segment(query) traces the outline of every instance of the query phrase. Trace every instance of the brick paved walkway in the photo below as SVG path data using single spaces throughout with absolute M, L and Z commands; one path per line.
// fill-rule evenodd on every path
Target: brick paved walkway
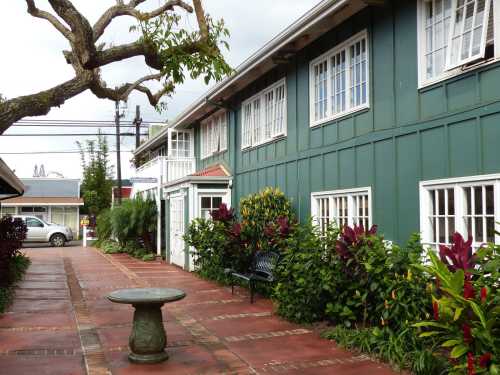
M 308 328 L 287 322 L 272 314 L 271 301 L 260 298 L 251 306 L 246 290 L 240 290 L 233 296 L 228 289 L 200 279 L 194 275 L 160 262 L 144 263 L 124 255 L 104 255 L 95 250 L 76 247 L 68 247 L 63 249 L 41 248 L 27 250 L 33 262 L 24 280 L 19 286 L 15 300 L 8 312 L 0 317 L 0 375 L 34 374 L 38 375 L 99 374 L 293 374 L 389 375 L 394 373 L 385 366 L 374 362 L 365 356 L 350 353 L 335 347 L 333 343 L 322 339 Z M 163 312 L 167 328 L 169 361 L 158 365 L 132 365 L 127 360 L 128 342 L 133 310 L 130 306 L 110 303 L 103 297 L 113 289 L 141 286 L 177 287 L 186 291 L 187 296 L 184 300 L 167 305 Z

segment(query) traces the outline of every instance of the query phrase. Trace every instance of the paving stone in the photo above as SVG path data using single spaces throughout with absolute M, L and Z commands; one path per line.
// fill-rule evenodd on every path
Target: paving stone
M 86 374 L 86 365 L 91 373 L 104 373 L 108 369 L 114 374 L 235 374 L 275 374 L 306 375 L 310 374 L 373 375 L 395 375 L 387 366 L 338 348 L 330 341 L 322 339 L 310 329 L 282 320 L 273 313 L 274 309 L 270 300 L 258 296 L 255 304 L 249 304 L 248 290 L 237 287 L 234 296 L 228 287 L 222 287 L 163 262 L 144 263 L 125 254 L 105 255 L 91 248 L 38 248 L 27 251 L 33 262 L 23 282 L 19 284 L 18 293 L 8 312 L 0 317 L 0 374 L 24 374 L 49 375 Z M 113 304 L 105 298 L 112 290 L 139 287 L 172 287 L 184 290 L 188 294 L 185 299 L 165 306 L 162 311 L 167 334 L 169 361 L 154 365 L 133 365 L 128 360 L 128 339 L 132 326 L 133 307 L 126 305 Z

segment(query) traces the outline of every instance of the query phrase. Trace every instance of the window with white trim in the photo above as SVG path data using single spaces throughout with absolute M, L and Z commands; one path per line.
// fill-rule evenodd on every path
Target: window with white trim
M 494 25 L 500 23 L 500 0 L 418 0 L 418 21 L 420 72 L 420 84 L 425 85 L 458 74 L 470 65 L 483 61 L 489 61 L 500 57 L 500 48 L 495 48 L 495 39 L 499 40 L 498 30 L 495 30 Z
M 286 135 L 286 83 L 284 78 L 278 82 L 268 87 L 242 103 L 242 149 L 260 145 L 268 142 L 278 137 Z
M 201 157 L 202 159 L 227 150 L 227 134 L 228 130 L 227 123 L 227 114 L 224 110 L 211 116 L 202 122 L 200 127 L 201 139 Z
M 369 54 L 367 32 L 363 31 L 331 50 L 317 58 L 310 63 L 310 121 L 312 126 L 322 123 L 355 111 L 369 107 Z
M 466 238 L 471 234 L 473 238 L 473 245 L 476 249 L 483 244 L 489 242 L 499 243 L 499 239 L 495 232 L 496 222 L 500 221 L 500 206 L 499 202 L 500 192 L 500 175 L 474 176 L 474 177 L 421 182 L 420 187 L 420 218 L 422 237 L 422 242 L 437 249 L 441 245 L 450 245 L 453 233 L 458 232 Z
M 369 228 L 372 222 L 371 207 L 371 187 L 346 190 L 340 190 L 325 192 L 317 192 L 312 194 L 312 201 L 311 203 L 312 215 L 323 233 L 331 223 L 335 223 L 338 227 L 358 225 L 362 224 L 365 229 Z
M 219 195 L 215 196 L 200 196 L 200 213 L 202 218 L 209 219 L 211 218 L 211 212 L 219 210 L 220 205 L 223 203 L 223 197 Z

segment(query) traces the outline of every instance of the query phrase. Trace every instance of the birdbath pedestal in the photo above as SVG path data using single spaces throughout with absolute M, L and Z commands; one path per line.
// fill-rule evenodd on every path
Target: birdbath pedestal
M 167 339 L 163 323 L 161 308 L 165 303 L 173 302 L 185 298 L 185 292 L 179 289 L 165 288 L 135 288 L 133 289 L 123 289 L 112 292 L 106 297 L 111 301 L 117 303 L 134 305 L 135 310 L 133 320 L 133 326 L 131 334 L 129 338 L 129 345 L 131 352 L 128 357 L 131 362 L 138 363 L 156 363 L 164 361 L 169 358 L 165 350 Z

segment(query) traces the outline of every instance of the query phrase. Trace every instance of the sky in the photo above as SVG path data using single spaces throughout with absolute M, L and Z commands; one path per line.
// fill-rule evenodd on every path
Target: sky
M 73 70 L 64 60 L 62 51 L 68 48 L 68 43 L 47 21 L 31 17 L 26 11 L 26 2 L 11 1 L 0 13 L 0 34 L 2 38 L 2 56 L 0 60 L 0 93 L 7 98 L 30 94 L 50 88 L 73 77 Z M 215 18 L 223 18 L 231 34 L 229 39 L 230 51 L 223 51 L 227 62 L 234 68 L 290 24 L 319 2 L 319 0 L 203 0 L 205 10 Z M 19 133 L 96 133 L 98 129 L 29 127 L 12 127 L 0 137 L 0 156 L 21 178 L 32 177 L 34 166 L 43 164 L 46 172 L 56 171 L 68 178 L 81 178 L 80 154 L 32 154 L 16 155 L 11 153 L 21 152 L 74 151 L 78 149 L 75 142 L 94 138 L 87 136 L 73 136 L 69 137 L 43 136 L 16 137 L 5 135 Z M 143 120 L 149 122 L 163 122 L 174 117 L 205 92 L 214 82 L 207 86 L 200 80 L 187 80 L 167 101 L 168 109 L 160 114 L 154 109 L 140 93 L 134 93 L 130 96 L 122 121 L 129 122 L 134 118 L 136 105 L 140 105 Z M 56 120 L 114 120 L 114 102 L 98 99 L 89 92 L 85 92 L 69 100 L 59 108 L 53 108 L 47 116 L 36 117 L 36 119 Z M 101 72 L 109 87 L 113 87 L 151 73 L 139 57 L 107 66 Z M 136 22 L 131 17 L 120 17 L 109 26 L 102 38 L 105 43 L 116 45 L 134 40 L 138 36 L 128 29 Z M 114 4 L 116 0 L 73 0 L 73 3 L 92 25 L 106 9 Z M 133 137 L 122 137 L 122 178 L 134 177 L 134 172 L 130 162 L 135 141 Z M 184 12 L 183 24 L 187 28 L 196 27 L 196 18 Z M 146 9 L 161 5 L 165 0 L 147 0 L 142 8 Z M 37 7 L 50 11 L 47 0 L 36 0 Z M 108 138 L 111 150 L 115 149 L 115 136 Z M 116 157 L 112 152 L 110 161 L 115 165 Z M 103 132 L 112 133 L 114 128 L 106 128 Z

